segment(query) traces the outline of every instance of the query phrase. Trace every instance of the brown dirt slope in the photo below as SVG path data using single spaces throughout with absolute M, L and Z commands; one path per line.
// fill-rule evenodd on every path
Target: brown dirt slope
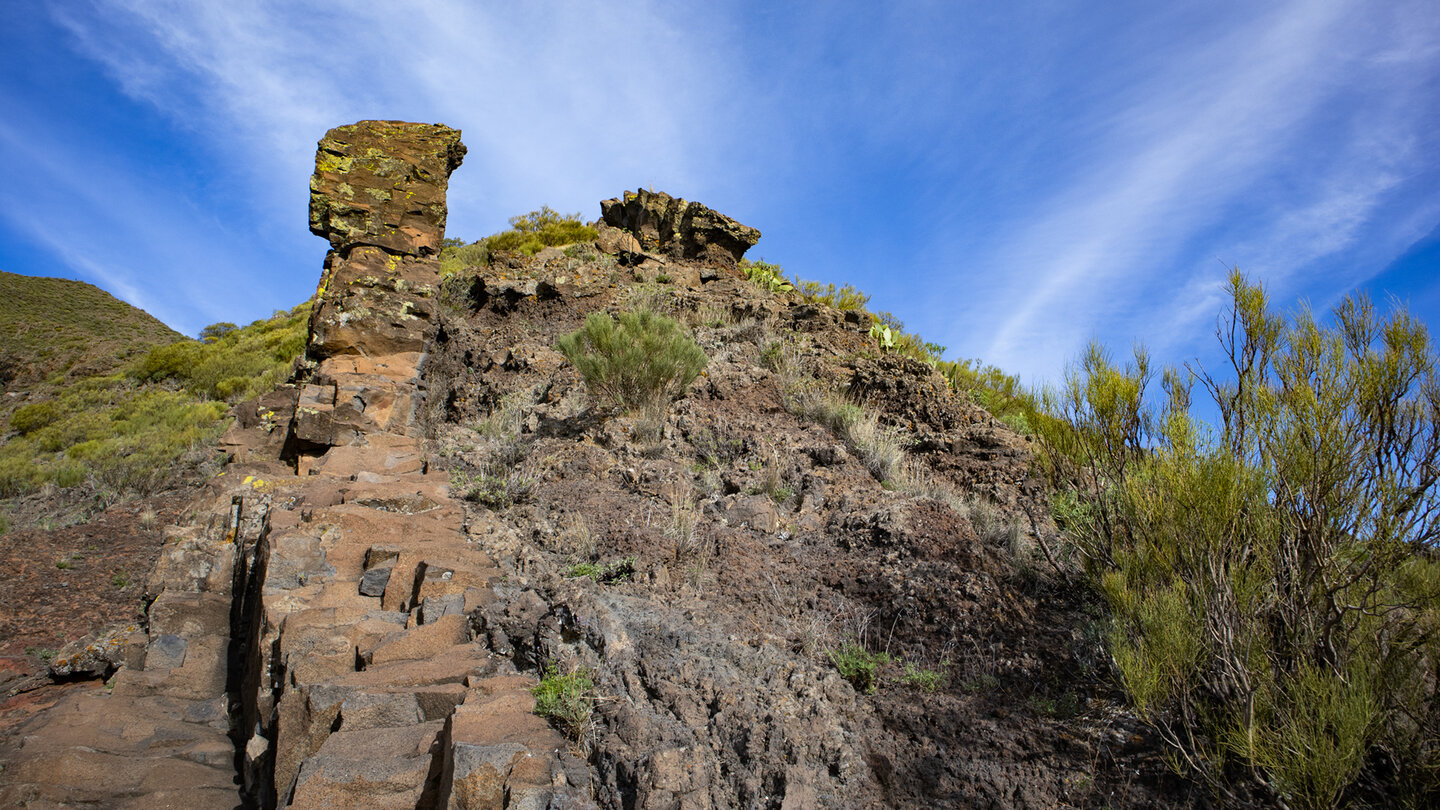
M 595 726 L 586 737 L 601 807 L 1189 807 L 1198 799 L 1165 771 L 1158 750 L 1112 688 L 1098 645 L 1099 609 L 1049 571 L 1035 548 L 1033 526 L 1054 532 L 1025 439 L 950 392 L 928 365 L 877 351 L 864 318 L 749 284 L 736 270 L 633 250 L 598 251 L 589 245 L 501 259 L 446 283 L 449 311 L 428 374 L 434 438 L 431 464 L 451 471 L 452 492 L 471 497 L 471 535 L 509 570 L 508 593 L 474 619 L 491 647 L 525 669 L 586 667 L 596 675 L 598 697 Z M 554 343 L 595 311 L 618 312 L 648 306 L 680 319 L 710 358 L 705 374 L 662 416 L 614 415 L 593 401 Z M 833 389 L 869 410 L 904 452 L 893 474 L 873 472 L 864 447 L 786 406 L 805 387 Z M 860 647 L 882 662 L 873 683 L 841 677 L 840 664 Z

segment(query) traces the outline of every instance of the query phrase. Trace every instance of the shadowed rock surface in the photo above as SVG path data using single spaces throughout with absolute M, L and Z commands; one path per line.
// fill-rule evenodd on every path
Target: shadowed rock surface
M 757 229 L 741 224 L 699 203 L 675 198 L 662 192 L 641 189 L 635 192 L 626 192 L 621 198 L 606 200 L 601 203 L 602 219 L 606 225 L 628 231 L 644 250 L 657 252 L 676 259 L 699 260 L 704 263 L 733 268 L 747 250 L 758 242 L 761 236 Z

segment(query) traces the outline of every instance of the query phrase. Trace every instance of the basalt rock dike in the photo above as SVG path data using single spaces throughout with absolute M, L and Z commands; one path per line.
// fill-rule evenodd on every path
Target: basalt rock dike
M 121 666 L 106 688 L 75 694 L 34 718 L 0 759 L 0 807 L 718 808 L 1188 806 L 1161 772 L 1152 746 L 1093 670 L 1081 597 L 1022 562 L 1028 534 L 1051 531 L 1024 440 L 950 392 L 929 366 L 877 352 L 864 319 L 745 282 L 736 263 L 760 233 L 698 204 L 643 190 L 603 203 L 597 242 L 525 256 L 503 254 L 442 282 L 436 253 L 444 237 L 446 181 L 466 153 L 457 132 L 441 125 L 364 122 L 330 131 L 320 142 L 311 190 L 310 228 L 329 242 L 304 366 L 293 383 L 241 406 L 225 444 L 234 460 L 195 502 L 188 525 L 172 527 L 149 586 L 144 628 L 112 643 Z M 710 358 L 706 373 L 662 415 L 614 416 L 593 403 L 554 342 L 594 313 L 644 305 L 681 319 Z M 905 438 L 919 487 L 890 489 L 831 431 L 786 409 L 784 391 L 797 377 L 844 389 Z M 592 725 L 567 738 L 534 712 L 533 689 L 545 667 L 594 673 Z M 891 653 L 872 694 L 841 677 L 831 654 L 853 641 Z

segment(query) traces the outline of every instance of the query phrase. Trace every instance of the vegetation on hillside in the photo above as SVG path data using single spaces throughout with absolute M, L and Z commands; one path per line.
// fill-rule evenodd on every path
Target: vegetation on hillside
M 1424 326 L 1401 311 L 1382 320 L 1366 298 L 1347 299 L 1326 326 L 1305 309 L 1288 319 L 1271 308 L 1263 290 L 1237 273 L 1231 277 L 1232 309 L 1217 330 L 1229 360 L 1225 375 L 1194 367 L 1163 373 L 1166 402 L 1154 408 L 1145 401 L 1154 374 L 1143 350 L 1123 368 L 1094 345 L 1048 402 L 1055 417 L 1042 432 L 1049 472 L 1066 493 L 1056 514 L 1079 551 L 1085 569 L 1113 612 L 1108 646 L 1118 676 L 1142 717 L 1168 742 L 1177 768 L 1206 780 L 1227 803 L 1261 802 L 1325 809 L 1358 801 L 1422 807 L 1440 801 L 1440 574 L 1437 481 L 1440 471 L 1440 391 L 1434 351 Z M 1190 414 L 1195 383 L 1221 414 L 1214 431 Z
M 165 383 L 207 400 L 238 402 L 269 391 L 288 377 L 295 359 L 304 349 L 310 307 L 308 303 L 240 329 L 231 324 L 216 324 L 205 328 L 203 340 L 178 342 L 153 349 L 132 367 L 131 375 L 140 382 Z
M 596 239 L 597 231 L 583 223 L 580 213 L 561 214 L 544 205 L 540 210 L 509 218 L 511 228 L 469 244 L 457 239 L 446 239 L 440 255 L 442 277 L 448 277 L 470 266 L 482 266 L 488 263 L 493 251 L 511 251 L 533 256 L 547 246 L 562 246 Z
M 26 276 L 0 271 L 0 386 L 12 389 L 23 385 L 27 393 L 39 389 L 43 394 L 67 379 L 114 371 L 153 347 L 177 341 L 183 337 L 148 314 L 87 283 L 71 280 Z
M 1232 309 L 1218 331 L 1228 357 L 1227 375 L 1191 366 L 1156 377 L 1143 350 L 1123 368 L 1093 345 L 1059 390 L 1036 395 L 1003 371 L 976 361 L 944 362 L 942 348 L 909 334 L 893 315 L 865 311 L 867 297 L 851 288 L 787 279 L 778 264 L 742 262 L 747 279 L 769 291 L 868 315 L 877 350 L 905 355 L 938 369 L 956 390 L 1018 431 L 1040 438 L 1040 463 L 1054 485 L 1051 509 L 1069 544 L 1061 566 L 1075 567 L 1111 611 L 1107 650 L 1116 676 L 1140 715 L 1168 743 L 1176 770 L 1204 780 L 1226 804 L 1328 808 L 1359 801 L 1427 808 L 1440 800 L 1440 395 L 1435 352 L 1424 326 L 1401 311 L 1382 319 L 1366 298 L 1346 300 L 1327 326 L 1305 309 L 1288 319 L 1272 310 L 1263 289 L 1237 273 L 1231 278 Z M 1192 394 L 1208 397 L 1222 420 L 1213 430 L 1191 414 Z M 823 412 L 841 420 L 864 410 L 833 395 Z M 1145 397 L 1158 384 L 1167 401 L 1154 408 Z
M 155 347 L 123 367 L 104 374 L 80 377 L 58 385 L 49 397 L 14 409 L 8 420 L 9 434 L 0 449 L 0 498 L 20 495 L 48 485 L 61 488 L 85 487 L 104 503 L 129 493 L 145 493 L 163 489 L 204 459 L 209 446 L 224 429 L 229 404 L 269 390 L 284 379 L 303 348 L 309 303 L 242 328 L 207 329 L 207 341 L 181 341 Z
M 832 307 L 843 312 L 859 312 L 870 321 L 870 334 L 880 351 L 899 354 L 927 364 L 941 373 L 954 391 L 993 414 L 1021 434 L 1030 435 L 1046 417 L 1036 396 L 1022 385 L 1018 378 L 977 360 L 946 361 L 942 358 L 946 348 L 906 331 L 903 322 L 888 312 L 873 313 L 865 308 L 870 296 L 849 285 L 822 284 L 814 281 L 788 279 L 780 265 L 759 260 L 741 260 L 741 270 L 751 282 L 776 294 L 797 295 L 807 302 Z
M 618 322 L 605 312 L 590 314 L 582 329 L 560 338 L 556 347 L 580 372 L 588 390 L 606 404 L 625 412 L 662 407 L 683 393 L 708 363 L 705 354 L 673 319 L 645 309 L 621 313 Z

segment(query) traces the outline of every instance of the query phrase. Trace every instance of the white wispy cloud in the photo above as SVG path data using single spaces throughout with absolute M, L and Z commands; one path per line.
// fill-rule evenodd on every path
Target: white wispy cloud
M 647 183 L 699 197 L 731 134 L 724 126 L 723 24 L 706 27 L 707 14 L 648 3 L 614 6 L 559 0 L 501 7 L 443 0 L 416 3 L 326 2 L 191 3 L 180 0 L 93 0 L 45 7 L 73 49 L 100 65 L 120 92 L 164 116 L 191 175 L 156 184 L 151 155 L 125 152 L 77 120 L 46 120 L 37 108 L 24 129 L 0 130 L 7 159 L 28 166 L 24 195 L 13 188 L 0 195 L 5 220 L 51 257 L 34 263 L 39 272 L 63 272 L 95 281 L 186 333 L 214 320 L 245 320 L 300 301 L 312 291 L 324 244 L 307 233 L 306 203 L 315 142 L 328 128 L 365 118 L 437 121 L 461 128 L 471 153 L 451 185 L 450 234 L 477 238 L 504 226 L 505 217 L 546 204 L 595 217 L 598 200 Z M 53 135 L 69 129 L 77 142 L 64 148 Z
M 100 65 L 127 97 L 160 112 L 197 163 L 179 192 L 145 187 L 144 154 L 107 154 L 72 172 L 57 169 L 55 185 L 78 184 L 74 218 L 148 235 L 160 264 L 201 267 L 156 282 L 140 267 L 120 281 L 208 311 L 254 299 L 244 286 L 291 304 L 310 294 L 323 244 L 306 232 L 305 206 L 314 142 L 328 127 L 370 117 L 444 122 L 462 128 L 471 153 L 451 184 L 450 235 L 478 237 L 503 226 L 505 217 L 546 204 L 594 217 L 597 199 L 645 184 L 699 199 L 766 231 L 760 253 L 812 277 L 857 283 L 927 337 L 1033 378 L 1052 377 L 1093 333 L 1121 345 L 1134 336 L 1176 351 L 1217 310 L 1227 263 L 1271 279 L 1279 298 L 1305 293 L 1318 300 L 1361 280 L 1434 226 L 1440 195 L 1416 189 L 1437 172 L 1440 24 L 1423 1 L 1217 5 L 1202 12 L 1147 4 L 1112 15 L 1052 6 L 1029 13 L 969 14 L 944 3 L 900 1 L 878 10 L 854 1 L 818 9 L 723 2 L 692 7 L 645 0 L 604 4 L 566 0 L 495 4 L 440 0 L 407 3 L 258 0 L 241 4 L 153 0 L 78 0 L 45 8 L 70 33 L 66 44 Z M 101 244 L 67 239 L 60 218 L 29 216 L 40 244 Z M 23 135 L 39 145 L 43 126 Z M 110 160 L 129 170 L 96 170 Z
M 126 92 L 147 101 L 222 150 L 242 150 L 253 179 L 293 177 L 302 189 L 315 141 L 329 127 L 366 117 L 438 120 L 463 129 L 471 155 L 452 183 L 452 230 L 503 225 L 503 216 L 543 204 L 583 206 L 592 217 L 595 200 L 639 184 L 661 181 L 681 187 L 700 185 L 697 167 L 724 137 L 718 122 L 724 63 L 714 57 L 721 44 L 701 35 L 704 13 L 685 12 L 691 26 L 681 31 L 669 18 L 680 16 L 662 4 L 606 5 L 576 2 L 543 2 L 494 6 L 438 0 L 408 4 L 365 2 L 222 4 L 133 0 L 98 0 L 91 13 L 58 13 L 89 55 L 106 65 Z M 135 47 L 112 48 L 114 30 L 136 38 Z M 304 205 L 290 193 L 283 203 L 291 213 Z M 260 189 L 262 203 L 276 205 L 276 194 Z
M 1413 96 L 1380 112 L 1360 103 L 1341 124 L 1350 132 L 1327 132 L 1326 103 L 1354 86 L 1355 72 L 1374 68 L 1365 61 L 1384 47 L 1407 21 L 1391 21 L 1395 27 L 1356 29 L 1357 6 L 1303 3 L 1280 8 L 1261 20 L 1237 21 L 1229 37 L 1202 43 L 1185 42 L 1158 62 L 1136 64 L 1136 71 L 1153 71 L 1107 111 L 1101 109 L 1095 128 L 1104 155 L 1071 185 L 1054 190 L 1029 222 L 1000 240 L 985 262 L 1007 278 L 973 314 L 972 327 L 994 330 L 983 357 L 1033 378 L 1051 378 L 1093 334 L 1112 337 L 1127 327 L 1159 328 L 1144 337 L 1161 345 L 1213 314 L 1225 268 L 1210 257 L 1260 242 L 1266 251 L 1225 257 L 1279 278 L 1315 259 L 1352 246 L 1396 182 L 1397 156 L 1374 148 L 1374 132 L 1413 130 L 1423 121 L 1424 104 Z M 1274 169 L 1285 170 L 1293 155 L 1314 153 L 1327 163 L 1297 172 L 1299 188 L 1276 191 Z M 1403 65 L 1414 54 L 1388 53 Z M 1200 262 L 1186 255 L 1210 247 Z M 1314 146 L 1333 137 L 1343 141 L 1335 146 Z
M 21 116 L 0 123 L 0 152 L 10 165 L 25 167 L 0 189 L 0 217 L 50 258 L 37 263 L 44 274 L 77 278 L 97 284 L 118 297 L 144 309 L 179 330 L 192 333 L 207 322 L 237 317 L 231 305 L 238 293 L 248 293 L 248 280 L 236 270 L 234 262 L 252 258 L 241 253 L 220 258 L 226 271 L 212 275 L 195 271 L 217 264 L 213 242 L 194 226 L 199 214 L 176 190 L 160 187 L 109 161 L 107 155 L 92 141 L 58 129 L 41 129 L 46 122 Z

